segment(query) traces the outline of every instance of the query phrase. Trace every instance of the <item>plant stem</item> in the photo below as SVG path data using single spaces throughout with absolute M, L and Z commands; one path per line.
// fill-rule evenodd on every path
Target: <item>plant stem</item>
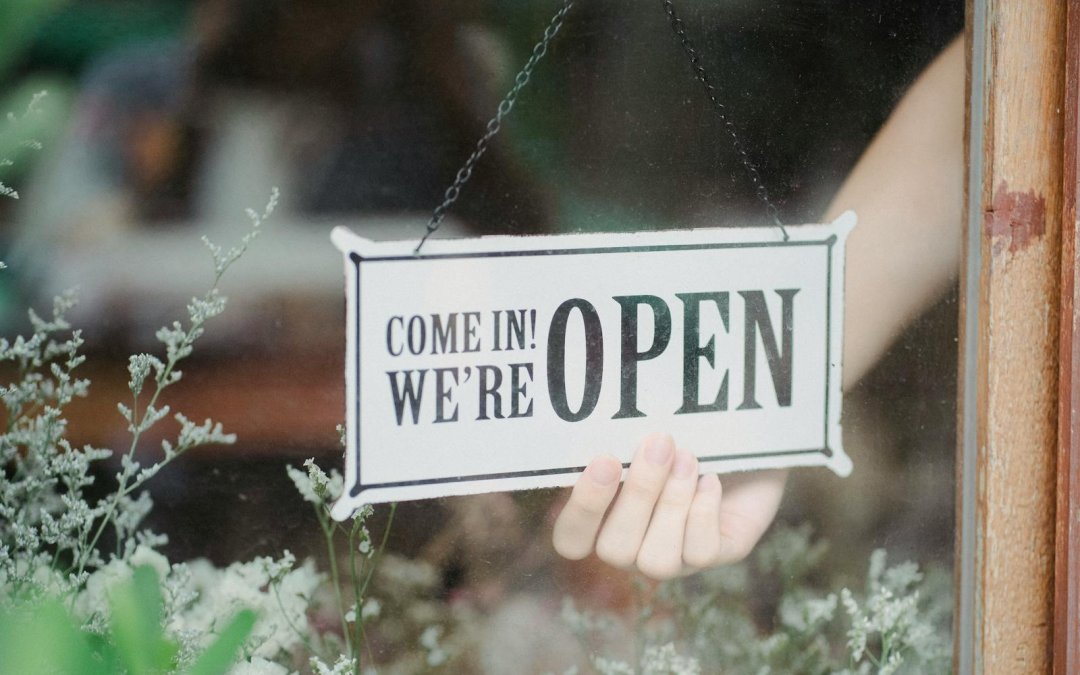
M 350 580 L 354 593 L 354 623 L 357 630 L 354 639 L 358 653 L 361 645 L 366 645 L 362 617 L 362 596 L 360 591 L 359 572 L 357 565 L 357 546 L 356 537 L 363 525 L 363 521 L 358 517 L 354 521 L 350 531 L 348 543 L 349 549 Z M 359 653 L 352 663 L 354 675 L 359 675 Z
M 397 503 L 395 502 L 390 504 L 390 511 L 387 522 L 380 545 L 372 561 L 371 566 L 360 591 L 361 596 L 365 596 L 378 562 L 380 560 L 387 543 L 389 534 L 390 533 L 397 507 Z
M 329 520 L 324 508 L 317 504 L 316 508 L 321 527 L 323 531 L 327 546 L 333 588 L 336 596 L 339 616 L 347 653 L 351 658 L 355 658 L 352 645 L 352 641 L 345 615 L 335 548 L 333 538 L 335 524 Z
M 196 333 L 204 325 L 202 321 L 193 321 L 189 329 L 161 372 L 155 379 L 155 391 L 147 405 L 146 410 L 153 408 L 162 392 L 170 383 L 170 377 L 176 365 L 181 359 L 180 354 L 189 349 L 194 342 Z M 78 558 L 77 573 L 83 572 L 91 550 L 95 548 L 101 536 L 113 517 L 121 499 L 137 486 L 127 486 L 128 475 L 126 471 L 121 475 L 121 484 L 110 500 L 101 521 L 89 543 Z M 132 409 L 133 438 L 126 456 L 131 460 L 134 456 L 143 430 L 135 421 L 138 415 L 137 409 Z M 208 295 L 214 294 L 222 274 L 218 273 Z
M 397 502 L 390 504 L 390 511 L 379 546 L 371 560 L 369 569 L 362 586 L 357 585 L 357 581 L 359 577 L 356 571 L 353 572 L 353 583 L 356 595 L 358 599 L 357 606 L 360 612 L 359 599 L 366 597 L 366 592 L 378 563 L 381 558 L 386 546 L 396 512 Z M 358 615 L 357 619 L 358 631 L 358 639 L 368 650 L 369 658 L 374 664 L 374 657 L 366 640 L 362 617 Z M 356 656 L 354 673 L 359 673 L 359 655 Z

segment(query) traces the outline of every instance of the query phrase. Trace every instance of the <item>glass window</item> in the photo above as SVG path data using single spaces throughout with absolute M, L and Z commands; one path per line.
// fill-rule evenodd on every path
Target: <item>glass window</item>
M 326 472 L 343 469 L 337 427 L 344 419 L 344 318 L 340 259 L 328 236 L 338 224 L 375 239 L 417 239 L 558 6 L 541 2 L 165 1 L 140 3 L 99 0 L 26 12 L 24 37 L 0 61 L 8 108 L 20 112 L 38 87 L 50 93 L 11 127 L 10 138 L 40 138 L 43 150 L 25 154 L 1 177 L 21 198 L 0 201 L 4 335 L 29 331 L 21 310 L 77 284 L 81 302 L 67 313 L 84 337 L 90 393 L 65 408 L 70 443 L 113 449 L 114 457 L 94 462 L 86 500 L 110 499 L 125 451 L 147 466 L 163 460 L 162 439 L 177 444 L 177 413 L 220 421 L 236 442 L 195 448 L 166 464 L 145 486 L 154 503 L 143 524 L 169 538 L 125 547 L 113 527 L 102 529 L 100 563 L 74 566 L 105 570 L 115 550 L 125 566 L 154 563 L 166 589 L 166 635 L 191 651 L 206 646 L 207 619 L 250 605 L 264 616 L 240 657 L 256 672 L 318 672 L 309 660 L 355 655 L 363 672 L 760 672 L 822 672 L 901 659 L 910 673 L 951 668 L 957 301 L 963 87 L 962 2 L 812 3 L 770 0 L 674 3 L 727 116 L 717 115 L 659 3 L 589 2 L 575 5 L 447 217 L 439 236 L 618 231 L 771 225 L 759 182 L 787 226 L 820 222 L 853 205 L 862 220 L 849 250 L 844 442 L 856 468 L 847 480 L 817 468 L 792 471 L 777 515 L 760 513 L 764 536 L 744 560 L 664 583 L 589 558 L 564 560 L 552 546 L 552 528 L 568 490 L 504 493 L 376 506 L 362 523 L 334 526 L 310 504 L 327 496 L 302 465 L 309 456 Z M 249 228 L 245 207 L 261 215 L 275 186 L 281 195 L 257 239 L 220 281 L 229 306 L 210 321 L 157 403 L 170 413 L 133 441 L 117 401 L 145 415 L 155 372 L 132 404 L 128 355 L 148 351 L 168 360 L 156 332 L 177 318 L 189 330 L 187 303 L 214 284 L 215 264 L 198 239 L 204 234 L 228 250 Z M 772 476 L 720 476 L 726 499 L 745 493 Z M 80 590 L 79 621 L 92 621 L 92 594 Z M 893 612 L 883 635 L 859 622 Z

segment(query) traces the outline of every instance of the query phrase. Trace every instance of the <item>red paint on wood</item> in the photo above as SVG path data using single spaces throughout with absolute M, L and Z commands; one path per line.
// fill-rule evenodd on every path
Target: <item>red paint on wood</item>
M 1045 233 L 1046 223 L 1046 199 L 1041 195 L 1036 195 L 1034 191 L 1020 192 L 1010 191 L 1006 182 L 1002 181 L 998 186 L 994 194 L 991 209 L 984 214 L 984 231 L 991 239 L 994 254 L 998 254 L 1007 249 L 1011 254 L 1025 248 L 1034 240 L 1038 239 Z

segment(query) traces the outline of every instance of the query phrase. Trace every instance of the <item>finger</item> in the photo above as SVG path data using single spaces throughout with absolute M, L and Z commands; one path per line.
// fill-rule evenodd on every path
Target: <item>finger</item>
M 723 490 L 719 479 L 715 474 L 703 475 L 698 481 L 695 493 L 687 516 L 682 557 L 686 565 L 695 568 L 704 568 L 714 566 L 721 557 L 721 544 L 720 513 Z
M 728 478 L 720 513 L 720 532 L 722 547 L 720 559 L 716 564 L 726 564 L 740 561 L 749 554 L 771 524 L 778 510 L 784 492 L 787 470 L 767 470 L 742 474 Z
M 705 477 L 699 482 L 699 489 L 688 518 L 686 539 L 684 545 L 684 562 L 695 567 L 708 567 L 739 562 L 751 552 L 774 518 L 780 503 L 786 479 L 786 471 L 762 471 L 726 478 L 727 488 L 721 491 L 719 481 L 713 482 L 713 478 Z
M 594 542 L 604 515 L 617 490 L 623 468 L 619 460 L 611 456 L 601 456 L 592 460 L 574 487 L 568 501 L 557 518 L 553 530 L 553 544 L 556 551 L 565 558 L 576 560 L 584 558 L 592 552 Z
M 682 573 L 684 536 L 688 513 L 696 491 L 698 462 L 695 456 L 686 450 L 677 450 L 670 473 L 657 502 L 636 560 L 637 568 L 648 577 L 659 580 L 671 579 Z
M 634 564 L 658 497 L 668 477 L 674 454 L 674 446 L 671 437 L 666 435 L 652 435 L 644 442 L 637 452 L 632 462 L 625 482 L 601 530 L 596 543 L 596 554 L 605 562 L 614 566 L 625 568 Z

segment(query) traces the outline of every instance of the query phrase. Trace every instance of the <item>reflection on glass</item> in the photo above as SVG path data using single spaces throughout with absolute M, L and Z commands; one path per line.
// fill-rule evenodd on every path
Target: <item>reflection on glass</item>
M 0 55 L 5 92 L 19 93 L 49 82 L 50 95 L 10 133 L 44 141 L 41 153 L 21 154 L 0 178 L 22 197 L 0 201 L 4 334 L 28 332 L 21 309 L 78 284 L 82 301 L 67 313 L 86 339 L 91 395 L 65 408 L 70 444 L 113 448 L 115 457 L 92 463 L 86 500 L 108 499 L 129 446 L 145 467 L 162 458 L 161 439 L 177 439 L 173 412 L 221 421 L 237 443 L 199 447 L 167 465 L 145 485 L 156 503 L 144 524 L 169 538 L 124 546 L 127 529 L 101 528 L 100 561 L 41 542 L 63 572 L 83 568 L 97 576 L 68 590 L 77 621 L 104 631 L 106 580 L 142 563 L 153 565 L 165 588 L 166 633 L 189 657 L 207 647 L 214 625 L 246 606 L 262 612 L 233 673 L 332 672 L 379 672 L 600 673 L 831 672 L 902 660 L 907 673 L 950 669 L 956 298 L 951 288 L 959 241 L 962 97 L 961 3 L 919 2 L 848 6 L 773 1 L 676 4 L 745 149 L 788 225 L 826 220 L 853 206 L 861 218 L 850 245 L 844 426 L 856 472 L 844 481 L 818 470 L 720 477 L 720 535 L 706 571 L 662 583 L 587 555 L 594 545 L 588 532 L 551 542 L 569 491 L 504 493 L 381 507 L 335 529 L 320 507 L 341 483 L 301 464 L 309 456 L 327 471 L 341 463 L 336 426 L 343 419 L 341 271 L 328 231 L 341 223 L 371 238 L 416 239 L 556 7 L 536 2 L 154 1 L 132 14 L 128 3 L 54 3 L 17 19 L 34 28 Z M 769 222 L 725 126 L 705 98 L 660 6 L 601 1 L 576 5 L 448 217 L 440 236 L 762 225 Z M 258 239 L 221 281 L 229 308 L 213 320 L 162 399 L 172 413 L 133 442 L 114 403 L 132 405 L 128 353 L 164 350 L 154 336 L 213 282 L 213 264 L 197 240 L 204 233 L 227 248 L 245 232 L 244 207 L 261 211 L 275 185 L 281 199 Z M 5 480 L 14 480 L 20 460 L 4 448 Z M 636 567 L 640 543 L 623 541 L 627 567 Z M 16 540 L 10 525 L 0 525 L 1 545 Z M 13 577 L 0 566 L 0 588 L 10 592 Z M 884 635 L 869 626 L 891 615 Z M 146 364 L 146 393 L 158 371 Z M 5 364 L 5 384 L 19 375 Z

